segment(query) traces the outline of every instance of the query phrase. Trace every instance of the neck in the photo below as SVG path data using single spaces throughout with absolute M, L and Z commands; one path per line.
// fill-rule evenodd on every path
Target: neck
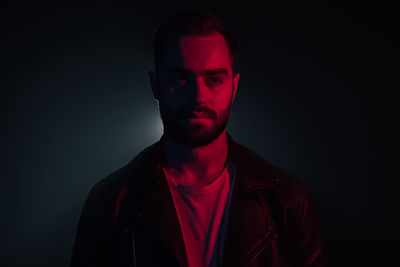
M 164 135 L 163 142 L 164 150 L 167 162 L 167 167 L 164 169 L 182 184 L 193 186 L 198 186 L 205 185 L 211 182 L 216 178 L 217 178 L 224 168 L 228 152 L 228 147 L 225 129 L 219 136 L 210 143 L 206 145 L 194 148 L 188 147 L 167 135 Z

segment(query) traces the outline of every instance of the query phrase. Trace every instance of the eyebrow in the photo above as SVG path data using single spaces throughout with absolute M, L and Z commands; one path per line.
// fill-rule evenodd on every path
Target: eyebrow
M 217 68 L 219 69 L 214 69 L 202 71 L 201 74 L 207 76 L 223 74 L 224 75 L 228 75 L 228 73 L 227 69 L 223 68 Z M 174 66 L 168 69 L 168 72 L 175 72 L 184 73 L 188 74 L 192 72 L 188 69 L 183 68 Z
M 211 70 L 204 71 L 205 75 L 217 75 L 219 74 L 228 75 L 228 71 L 224 68 L 217 68 L 219 69 Z

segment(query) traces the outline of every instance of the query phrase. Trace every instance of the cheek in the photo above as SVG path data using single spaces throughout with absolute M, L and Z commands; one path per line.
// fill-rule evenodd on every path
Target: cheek
M 182 97 L 179 96 L 179 91 L 172 87 L 171 88 L 165 89 L 162 91 L 160 99 L 160 104 L 165 108 L 163 109 L 169 112 L 169 113 L 174 112 L 179 109 L 182 105 L 183 104 Z
M 232 89 L 226 88 L 227 89 L 223 89 L 219 94 L 215 95 L 214 100 L 214 106 L 219 110 L 224 110 L 230 103 L 232 99 L 232 93 L 233 93 Z

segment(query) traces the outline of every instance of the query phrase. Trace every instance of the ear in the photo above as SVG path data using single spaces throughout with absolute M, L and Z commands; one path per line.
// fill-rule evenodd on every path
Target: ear
M 233 79 L 233 91 L 234 89 L 232 100 L 232 102 L 235 97 L 237 89 L 240 76 L 240 73 L 236 73 L 236 74 Z
M 152 89 L 153 97 L 155 100 L 159 101 L 159 93 L 158 78 L 156 74 L 152 71 L 149 71 L 149 75 L 151 88 Z

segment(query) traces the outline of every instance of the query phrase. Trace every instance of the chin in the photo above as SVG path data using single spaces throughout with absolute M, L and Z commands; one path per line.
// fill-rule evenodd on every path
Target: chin
M 189 128 L 177 130 L 175 126 L 173 130 L 168 132 L 168 134 L 181 143 L 189 147 L 193 148 L 207 145 L 217 138 L 225 129 L 225 124 L 221 124 L 223 125 L 219 125 L 212 127 L 205 127 L 201 125 L 194 125 Z
M 161 118 L 163 122 L 164 130 L 165 133 L 180 143 L 186 146 L 194 148 L 204 146 L 209 144 L 219 136 L 223 133 L 227 125 L 230 113 L 230 105 L 225 111 L 220 114 L 220 119 L 210 124 L 208 123 L 200 123 L 184 124 L 180 121 L 175 118 L 167 117 L 167 113 L 161 112 Z

